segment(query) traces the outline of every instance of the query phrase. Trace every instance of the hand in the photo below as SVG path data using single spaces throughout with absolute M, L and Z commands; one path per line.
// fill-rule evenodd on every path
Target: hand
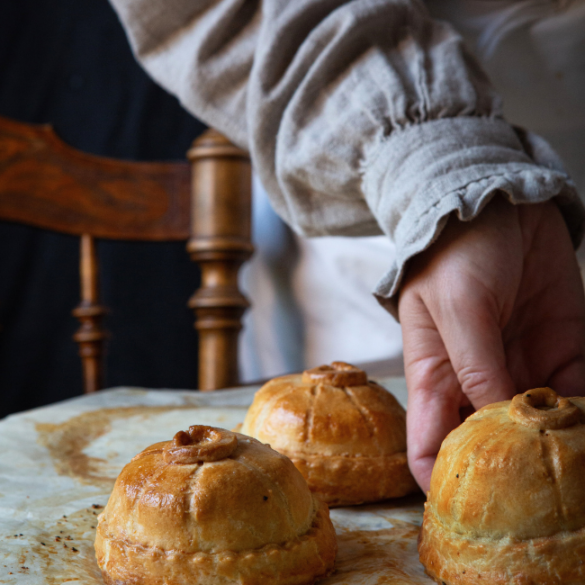
M 554 202 L 514 206 L 497 196 L 474 221 L 466 224 L 452 217 L 436 243 L 412 260 L 399 300 L 399 314 L 403 333 L 405 372 L 409 392 L 407 418 L 409 464 L 414 476 L 425 492 L 429 489 L 432 468 L 442 441 L 471 412 L 490 403 L 510 399 L 517 393 L 536 387 L 549 386 L 564 396 L 585 395 L 585 299 L 579 270 L 566 225 Z

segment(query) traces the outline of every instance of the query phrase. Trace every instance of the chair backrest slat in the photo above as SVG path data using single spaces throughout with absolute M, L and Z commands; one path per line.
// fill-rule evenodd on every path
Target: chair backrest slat
M 54 231 L 76 235 L 89 234 L 99 238 L 156 241 L 187 240 L 189 236 L 190 169 L 188 162 L 169 162 L 157 163 L 118 161 L 83 153 L 72 148 L 59 139 L 50 126 L 33 126 L 12 121 L 0 117 L 0 203 L 0 219 L 31 225 Z

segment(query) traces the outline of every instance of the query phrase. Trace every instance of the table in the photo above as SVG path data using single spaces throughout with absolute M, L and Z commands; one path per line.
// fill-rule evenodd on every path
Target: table
M 26 585 L 55 585 L 68 584 L 98 585 L 102 583 L 93 552 L 96 517 L 106 503 L 117 474 L 133 455 L 152 443 L 171 438 L 175 432 L 194 424 L 207 424 L 231 428 L 242 421 L 257 386 L 211 393 L 123 388 L 108 390 L 11 416 L 0 422 L 0 583 Z M 422 519 L 423 494 L 379 504 L 335 509 L 330 512 L 338 535 L 339 549 L 335 572 L 322 585 L 415 585 L 432 584 L 418 561 L 416 540 Z M 403 377 L 379 380 L 404 403 L 407 392 Z

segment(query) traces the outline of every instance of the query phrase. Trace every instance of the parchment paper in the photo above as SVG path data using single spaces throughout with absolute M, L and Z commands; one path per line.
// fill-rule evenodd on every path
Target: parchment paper
M 138 452 L 154 442 L 171 439 L 175 432 L 194 424 L 208 424 L 230 429 L 242 421 L 257 387 L 206 394 L 183 391 L 148 390 L 125 388 L 108 390 L 11 416 L 0 422 L 0 583 L 26 585 L 55 585 L 68 584 L 101 585 L 102 581 L 95 559 L 93 545 L 97 515 L 106 503 L 115 479 L 123 466 Z M 417 560 L 416 540 L 422 519 L 423 496 L 419 495 L 374 505 L 335 509 L 331 513 L 338 537 L 339 549 L 335 573 L 322 585 L 407 585 L 432 584 Z M 404 404 L 406 397 L 406 388 L 403 378 L 381 380 Z

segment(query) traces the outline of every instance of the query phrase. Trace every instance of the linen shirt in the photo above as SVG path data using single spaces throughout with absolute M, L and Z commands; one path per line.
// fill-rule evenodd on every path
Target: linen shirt
M 473 219 L 496 193 L 503 193 L 513 204 L 534 203 L 556 198 L 576 247 L 585 229 L 585 210 L 572 183 L 554 152 L 543 139 L 511 126 L 503 119 L 501 102 L 478 64 L 465 49 L 461 37 L 446 23 L 432 19 L 422 1 L 412 0 L 111 0 L 127 31 L 136 56 L 153 78 L 179 99 L 186 109 L 251 153 L 252 161 L 277 213 L 299 234 L 310 236 L 336 235 L 355 236 L 387 235 L 394 242 L 396 253 L 374 291 L 383 306 L 396 315 L 397 295 L 408 260 L 432 244 L 452 213 L 465 222 Z

